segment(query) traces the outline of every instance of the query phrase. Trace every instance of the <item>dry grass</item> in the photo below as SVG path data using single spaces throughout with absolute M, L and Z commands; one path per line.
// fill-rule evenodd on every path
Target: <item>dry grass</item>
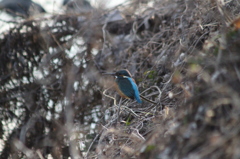
M 240 134 L 239 124 L 240 82 L 239 62 L 240 43 L 239 18 L 240 4 L 237 0 L 223 1 L 208 1 L 162 0 L 146 3 L 139 1 L 131 1 L 118 7 L 119 11 L 126 17 L 114 20 L 109 17 L 111 10 L 94 9 L 91 13 L 80 15 L 73 14 L 55 15 L 48 18 L 25 20 L 0 36 L 0 84 L 1 122 L 0 126 L 2 143 L 1 158 L 46 158 L 50 155 L 54 158 L 113 158 L 207 158 L 239 158 Z M 102 75 L 102 71 L 114 71 L 125 67 L 133 74 L 142 95 L 158 104 L 151 104 L 147 102 L 138 105 L 135 101 L 121 99 L 111 87 L 113 79 Z

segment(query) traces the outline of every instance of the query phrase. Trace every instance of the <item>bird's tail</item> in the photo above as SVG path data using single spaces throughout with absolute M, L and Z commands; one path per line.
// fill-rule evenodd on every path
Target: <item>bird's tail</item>
M 157 103 L 144 97 L 145 96 L 140 95 L 140 97 L 144 100 L 153 104 L 157 104 Z

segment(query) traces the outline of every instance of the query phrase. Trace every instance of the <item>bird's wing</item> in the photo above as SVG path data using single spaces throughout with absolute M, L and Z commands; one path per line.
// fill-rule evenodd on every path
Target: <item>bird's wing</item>
M 136 84 L 132 78 L 129 77 L 127 78 L 130 82 L 133 90 L 134 96 L 134 98 L 139 102 L 137 103 L 142 103 L 142 101 L 141 101 L 138 88 Z
M 130 80 L 126 78 L 120 78 L 122 79 L 117 79 L 117 85 L 118 85 L 117 89 L 120 95 L 124 97 L 128 97 L 129 98 L 134 99 L 135 95 L 134 90 L 132 84 Z

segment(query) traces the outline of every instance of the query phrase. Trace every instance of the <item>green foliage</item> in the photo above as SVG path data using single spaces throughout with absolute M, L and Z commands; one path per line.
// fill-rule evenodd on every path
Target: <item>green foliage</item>
M 156 79 L 156 77 L 157 75 L 155 70 L 150 70 L 152 71 L 147 71 L 142 74 L 145 75 L 148 79 L 152 79 L 152 80 Z
M 147 145 L 144 151 L 144 153 L 147 153 L 155 149 L 156 147 L 156 145 Z

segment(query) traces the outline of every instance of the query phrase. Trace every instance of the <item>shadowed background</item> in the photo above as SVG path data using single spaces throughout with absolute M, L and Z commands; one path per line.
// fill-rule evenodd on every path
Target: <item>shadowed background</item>
M 84 157 L 111 158 L 187 158 L 195 157 L 202 158 L 236 158 L 240 155 L 238 151 L 239 143 L 239 99 L 240 81 L 239 64 L 239 17 L 240 5 L 238 1 L 199 1 L 171 0 L 151 1 L 129 0 L 114 8 L 107 8 L 96 3 L 82 1 L 78 4 L 73 2 L 64 5 L 60 13 L 45 13 L 38 15 L 16 16 L 10 20 L 1 20 L 4 25 L 11 24 L 7 29 L 1 32 L 0 39 L 0 102 L 1 106 L 0 121 L 0 158 L 80 158 Z M 155 105 L 147 102 L 139 104 L 131 100 L 120 99 L 116 92 L 112 87 L 114 79 L 101 74 L 101 72 L 111 72 L 126 68 L 131 72 L 139 88 L 140 93 L 151 100 L 159 102 Z M 120 105 L 120 114 L 117 118 L 117 111 Z

